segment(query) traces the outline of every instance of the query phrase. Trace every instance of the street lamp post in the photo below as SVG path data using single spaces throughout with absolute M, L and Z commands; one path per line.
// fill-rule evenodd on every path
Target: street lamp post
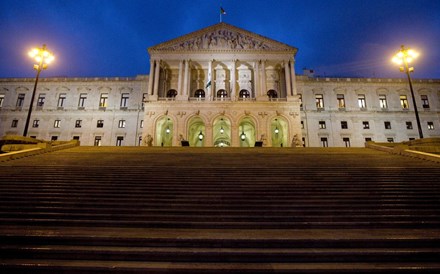
M 409 84 L 411 94 L 413 103 L 419 135 L 420 140 L 421 139 L 423 138 L 423 134 L 421 125 L 417 106 L 416 101 L 414 94 L 410 73 L 414 71 L 414 67 L 409 67 L 409 63 L 411 63 L 414 59 L 418 57 L 418 53 L 411 49 L 405 48 L 405 46 L 401 44 L 401 48 L 399 51 L 392 59 L 393 62 L 399 65 L 404 65 L 400 67 L 400 71 L 406 73 Z
M 45 43 L 41 48 L 35 48 L 31 50 L 28 54 L 28 55 L 36 61 L 36 64 L 34 64 L 33 69 L 37 71 L 36 77 L 30 103 L 24 130 L 23 135 L 25 137 L 27 136 L 28 130 L 29 125 L 35 97 L 36 90 L 40 74 L 42 70 L 47 69 L 49 63 L 50 63 L 54 60 L 54 56 L 51 52 L 47 51 Z

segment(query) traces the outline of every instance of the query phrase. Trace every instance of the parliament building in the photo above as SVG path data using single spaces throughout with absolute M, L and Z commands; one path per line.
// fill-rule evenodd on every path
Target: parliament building
M 311 69 L 295 72 L 296 48 L 225 23 L 220 23 L 149 48 L 150 62 L 150 74 L 133 77 L 91 78 L 40 78 L 38 85 L 28 135 L 39 139 L 50 140 L 66 140 L 77 139 L 85 146 L 174 146 L 211 147 L 215 146 L 250 147 L 256 146 L 277 147 L 363 147 L 366 141 L 389 142 L 399 142 L 420 138 L 410 90 L 406 78 L 350 78 L 316 77 Z M 35 78 L 0 78 L 0 135 L 22 135 L 29 107 Z M 416 102 L 424 137 L 440 137 L 440 80 L 424 80 L 414 79 L 413 83 Z

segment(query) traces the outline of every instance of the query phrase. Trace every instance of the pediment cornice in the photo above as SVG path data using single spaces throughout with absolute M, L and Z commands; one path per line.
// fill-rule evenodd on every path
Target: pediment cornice
M 288 45 L 248 31 L 225 23 L 221 23 L 193 32 L 149 48 L 148 53 L 185 52 L 185 53 L 194 52 L 200 53 L 205 52 L 225 52 L 229 53 L 234 52 L 238 52 L 242 53 L 247 52 L 251 53 L 262 52 L 280 52 L 296 54 L 297 48 Z

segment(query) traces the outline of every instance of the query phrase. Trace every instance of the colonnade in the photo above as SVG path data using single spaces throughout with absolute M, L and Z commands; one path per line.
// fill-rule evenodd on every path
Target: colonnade
M 201 62 L 197 60 L 197 63 L 207 63 L 207 67 L 208 74 L 203 87 L 191 87 L 191 72 L 192 68 L 190 59 L 179 60 L 177 87 L 175 82 L 169 86 L 176 89 L 178 99 L 186 100 L 193 95 L 190 93 L 197 89 L 203 89 L 206 95 L 205 100 L 210 100 L 216 96 L 216 92 L 219 88 L 220 83 L 217 82 L 215 65 L 220 64 L 231 64 L 228 66 L 229 72 L 230 88 L 227 92 L 232 101 L 238 97 L 237 88 L 237 59 L 233 60 L 210 60 Z M 284 75 L 286 91 L 286 97 L 297 95 L 294 62 L 293 57 L 285 60 L 266 60 L 244 61 L 252 66 L 252 85 L 254 97 L 258 99 L 262 98 L 266 100 L 268 88 L 267 81 L 268 81 L 266 72 L 268 65 L 272 65 L 275 63 L 281 64 L 284 69 Z M 148 87 L 148 94 L 150 98 L 158 98 L 159 87 L 160 71 L 163 60 L 157 59 L 150 59 L 150 73 Z

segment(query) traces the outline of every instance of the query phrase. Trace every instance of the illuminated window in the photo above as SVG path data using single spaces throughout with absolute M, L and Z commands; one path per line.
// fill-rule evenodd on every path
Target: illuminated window
M 363 126 L 363 129 L 369 129 L 370 127 L 369 122 L 368 121 L 364 121 L 362 122 Z
M 94 146 L 101 146 L 102 142 L 101 141 L 101 136 L 95 136 L 94 142 Z
M 319 121 L 319 128 L 322 129 L 326 129 L 326 122 L 324 121 Z
M 382 109 L 386 109 L 387 107 L 387 102 L 386 95 L 379 95 L 379 100 L 380 108 Z
M 337 98 L 338 108 L 340 109 L 345 108 L 345 101 L 344 94 L 337 94 Z
M 125 128 L 126 124 L 126 121 L 124 120 L 119 120 L 118 127 L 121 128 Z
M 66 99 L 66 95 L 67 94 L 64 93 L 60 94 L 58 99 L 58 103 L 57 107 L 64 107 L 64 104 Z
M 366 108 L 366 102 L 365 95 L 363 94 L 359 94 L 358 97 L 358 102 L 359 108 L 363 109 Z
M 75 123 L 75 128 L 81 128 L 82 126 L 82 120 L 76 120 Z
M 108 95 L 107 93 L 102 93 L 100 97 L 99 106 L 99 107 L 103 108 L 107 107 Z
M 346 138 L 343 138 L 343 140 L 345 147 L 350 147 L 350 139 L 348 137 L 344 137 Z
M 321 140 L 321 146 L 324 147 L 328 147 L 328 139 L 326 137 L 322 137 Z
M 421 95 L 422 104 L 423 108 L 430 108 L 429 104 L 428 97 L 427 95 Z
M 434 123 L 430 121 L 431 122 L 427 122 L 428 129 L 430 130 L 434 130 Z
M 129 93 L 122 93 L 121 98 L 120 107 L 127 107 L 128 105 Z
M 323 95 L 321 94 L 316 94 L 315 97 L 315 101 L 317 109 L 320 109 L 324 108 L 324 102 Z
M 37 120 L 33 120 L 32 128 L 33 127 L 34 128 L 38 128 L 39 126 L 39 122 L 41 121 Z
M 97 128 L 103 128 L 104 124 L 104 120 L 97 120 Z
M 409 129 L 413 129 L 413 126 L 411 121 L 407 121 L 406 124 L 406 128 Z
M 78 107 L 80 108 L 84 108 L 85 106 L 85 102 L 87 98 L 87 94 L 85 93 L 81 93 L 79 98 Z
M 60 128 L 61 120 L 55 120 L 54 123 L 54 128 Z
M 46 95 L 44 94 L 39 94 L 39 96 L 37 100 L 37 105 L 38 107 L 42 107 L 44 104 Z
M 387 121 L 385 121 L 384 124 L 385 129 L 391 129 L 391 122 Z
M 116 145 L 117 146 L 122 146 L 124 138 L 123 136 L 117 136 Z
M 409 109 L 409 105 L 408 103 L 407 96 L 405 95 L 400 95 L 400 101 L 402 109 Z
M 24 103 L 25 95 L 26 94 L 18 94 L 17 103 L 16 102 L 16 107 L 22 107 Z
M 347 121 L 341 121 L 341 129 L 348 129 L 348 125 Z

